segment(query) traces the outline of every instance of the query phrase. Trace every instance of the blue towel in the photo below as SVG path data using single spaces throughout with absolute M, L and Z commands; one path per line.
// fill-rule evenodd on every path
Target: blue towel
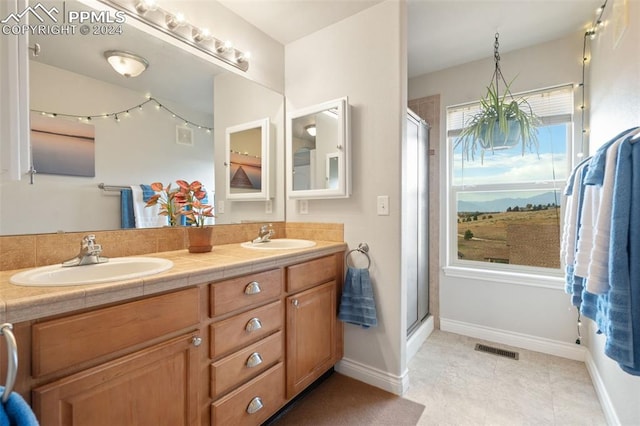
M 340 306 L 338 318 L 342 321 L 362 326 L 364 328 L 374 327 L 377 326 L 377 317 L 374 296 L 368 269 L 363 269 L 348 267 L 345 280 Z
M 593 156 L 592 161 L 591 159 L 589 170 L 585 178 L 584 183 L 588 185 L 597 185 L 602 186 L 604 175 L 604 171 L 606 159 L 606 155 L 608 148 L 621 138 L 626 137 L 631 133 L 635 131 L 639 127 L 635 127 L 626 130 L 620 133 L 600 147 Z
M 21 395 L 16 392 L 12 392 L 5 404 L 0 403 L 0 426 L 38 426 L 39 424 L 37 419 L 31 408 L 22 397 Z M 4 387 L 0 385 L 0 395 L 4 394 Z
M 143 201 L 146 203 L 152 196 L 156 194 L 154 190 L 152 189 L 150 185 L 141 184 L 140 186 L 143 192 Z
M 135 217 L 133 207 L 133 199 L 132 190 L 127 188 L 120 191 L 121 197 L 121 228 L 126 229 L 135 228 Z

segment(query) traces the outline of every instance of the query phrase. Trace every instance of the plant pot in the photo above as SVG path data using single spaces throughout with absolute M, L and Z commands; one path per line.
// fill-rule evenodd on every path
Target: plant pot
M 492 131 L 485 133 L 491 136 L 482 142 L 482 147 L 486 150 L 499 150 L 512 148 L 520 142 L 519 123 L 516 121 L 507 121 L 507 133 L 503 132 L 497 121 L 493 125 Z
M 188 242 L 188 251 L 191 253 L 201 253 L 210 252 L 212 249 L 212 241 L 213 227 L 187 227 Z

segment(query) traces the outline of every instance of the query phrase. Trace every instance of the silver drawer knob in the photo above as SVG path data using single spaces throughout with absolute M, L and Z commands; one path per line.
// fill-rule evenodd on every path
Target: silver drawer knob
M 293 306 L 297 308 L 299 307 L 299 303 L 298 299 L 293 299 L 291 302 Z
M 263 362 L 263 358 L 261 356 L 258 352 L 255 352 L 249 356 L 246 362 L 246 367 L 251 368 L 257 366 Z
M 246 412 L 249 414 L 253 414 L 257 412 L 264 407 L 261 398 L 259 397 L 254 397 L 251 401 L 247 407 Z
M 261 329 L 262 327 L 261 320 L 260 322 L 259 318 L 254 317 L 248 321 L 244 329 L 248 332 L 252 332 Z
M 261 292 L 261 289 L 259 284 L 257 281 L 253 281 L 246 285 L 244 292 L 246 295 L 250 295 L 257 294 Z
M 198 336 L 194 336 L 192 339 L 192 344 L 197 347 L 201 345 L 202 343 L 202 338 Z

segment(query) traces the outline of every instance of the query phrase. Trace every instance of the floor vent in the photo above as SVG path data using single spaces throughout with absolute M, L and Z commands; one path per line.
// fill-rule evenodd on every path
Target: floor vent
M 516 360 L 518 360 L 520 355 L 516 352 L 497 348 L 481 344 L 475 344 L 475 350 L 477 351 L 484 352 L 504 357 Z

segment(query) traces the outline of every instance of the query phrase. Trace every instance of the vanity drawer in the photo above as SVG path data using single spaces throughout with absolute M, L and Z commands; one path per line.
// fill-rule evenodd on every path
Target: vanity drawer
M 283 324 L 284 310 L 281 301 L 277 302 L 236 315 L 228 319 L 215 323 L 211 325 L 210 352 L 211 358 L 216 358 L 248 344 L 256 341 L 282 328 Z
M 234 425 L 259 425 L 284 405 L 284 370 L 283 363 L 280 363 L 236 390 L 212 404 L 211 415 L 211 424 L 215 426 Z
M 278 298 L 281 294 L 282 290 L 283 273 L 281 269 L 277 269 L 268 271 L 244 276 L 215 283 L 210 286 L 211 311 L 210 315 L 213 317 L 227 313 L 263 302 Z
M 283 343 L 282 332 L 280 331 L 252 345 L 220 360 L 211 364 L 211 397 L 215 399 L 249 379 L 256 376 L 278 362 L 283 360 Z
M 60 370 L 146 342 L 174 331 L 199 325 L 199 291 L 196 287 L 111 307 L 34 324 L 32 328 L 32 374 L 37 377 Z
M 336 255 L 331 255 L 321 258 L 287 267 L 287 291 L 290 292 L 296 291 L 336 279 Z

